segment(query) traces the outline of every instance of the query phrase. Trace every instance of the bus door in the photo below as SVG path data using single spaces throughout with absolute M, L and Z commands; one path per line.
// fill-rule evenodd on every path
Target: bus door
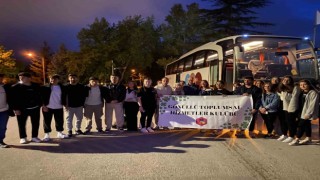
M 208 81 L 210 85 L 214 85 L 219 79 L 219 68 L 218 53 L 215 51 L 211 50 L 209 51 L 208 51 L 206 56 L 205 67 L 209 67 L 209 77 Z
M 234 76 L 234 60 L 233 49 L 229 49 L 231 50 L 224 51 L 225 55 L 223 59 L 223 65 L 225 72 L 223 73 L 224 77 L 223 78 L 225 82 L 225 88 L 231 91 L 233 90 Z
M 180 81 L 180 77 L 181 73 L 176 73 L 176 78 L 174 79 L 176 79 L 175 83 L 179 83 Z

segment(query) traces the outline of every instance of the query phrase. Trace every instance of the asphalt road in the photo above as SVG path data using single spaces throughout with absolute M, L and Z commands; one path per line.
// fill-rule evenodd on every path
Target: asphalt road
M 48 143 L 31 143 L 20 146 L 16 118 L 10 118 L 5 142 L 12 147 L 7 149 L 0 149 L 0 179 L 51 179 L 55 180 L 64 179 L 162 179 L 279 179 L 320 179 L 320 147 L 315 139 L 313 145 L 308 145 L 291 147 L 284 143 L 271 139 L 258 138 L 254 139 L 244 138 L 237 138 L 227 131 L 223 136 L 215 138 L 208 132 L 202 133 L 198 130 L 178 130 L 158 131 L 152 134 L 130 133 L 119 133 L 115 131 L 111 134 L 102 134 L 82 135 L 74 138 L 61 140 L 55 139 Z M 318 138 L 318 126 L 314 125 L 313 130 L 314 139 Z M 28 135 L 32 134 L 29 121 L 28 126 Z M 40 127 L 40 137 L 43 138 L 43 129 Z M 55 137 L 56 133 L 54 130 L 51 136 Z

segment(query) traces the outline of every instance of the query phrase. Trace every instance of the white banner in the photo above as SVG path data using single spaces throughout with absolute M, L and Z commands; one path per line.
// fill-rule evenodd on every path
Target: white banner
M 246 129 L 248 128 L 252 118 L 251 110 L 253 106 L 252 96 L 246 96 L 232 95 L 230 96 L 165 96 L 160 99 L 159 106 L 159 126 L 168 127 L 194 128 L 205 129 Z

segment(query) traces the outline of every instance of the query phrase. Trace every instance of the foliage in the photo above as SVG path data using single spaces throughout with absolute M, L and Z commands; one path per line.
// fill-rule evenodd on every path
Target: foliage
M 208 29 L 205 36 L 211 39 L 216 39 L 234 35 L 242 34 L 246 33 L 257 34 L 266 34 L 266 33 L 255 30 L 256 27 L 263 26 L 271 26 L 271 23 L 260 22 L 256 21 L 258 18 L 254 15 L 258 14 L 253 10 L 257 10 L 269 4 L 269 0 L 203 0 L 212 3 L 213 9 L 202 9 L 202 19 L 206 21 Z
M 166 23 L 162 24 L 160 28 L 161 30 L 161 35 L 163 42 L 163 53 L 164 57 L 177 57 L 196 47 L 205 42 L 202 35 L 205 31 L 206 26 L 203 26 L 204 23 L 200 16 L 200 11 L 199 6 L 196 2 L 192 4 L 188 5 L 186 11 L 181 4 L 177 4 L 172 7 L 169 15 L 165 19 Z
M 16 60 L 12 57 L 13 55 L 13 50 L 6 50 L 5 47 L 0 45 L 0 73 L 2 73 L 6 75 L 8 77 L 13 77 L 17 74 L 18 70 L 16 67 Z
M 47 80 L 48 74 L 48 67 L 50 67 L 50 65 L 49 65 L 51 62 L 52 54 L 50 50 L 50 48 L 46 41 L 44 41 L 41 49 L 39 55 L 34 54 L 31 60 L 30 69 L 33 73 L 33 81 L 37 83 L 43 83 L 43 62 L 44 64 L 45 77 Z

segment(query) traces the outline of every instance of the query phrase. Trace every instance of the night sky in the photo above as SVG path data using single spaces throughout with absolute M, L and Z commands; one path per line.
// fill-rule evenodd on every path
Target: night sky
M 165 17 L 169 14 L 170 8 L 175 4 L 180 3 L 186 5 L 195 2 L 199 3 L 202 8 L 207 4 L 200 0 L 104 0 L 0 0 L 0 45 L 4 45 L 8 49 L 13 49 L 18 59 L 26 51 L 36 51 L 41 48 L 43 41 L 47 41 L 52 50 L 55 51 L 61 43 L 64 43 L 68 49 L 74 50 L 78 50 L 78 41 L 76 37 L 81 28 L 83 28 L 92 23 L 97 16 L 99 18 L 104 17 L 111 23 L 116 23 L 127 16 L 140 15 L 144 17 L 153 15 L 157 24 L 164 22 Z M 263 28 L 263 31 L 273 34 L 304 37 L 308 35 L 312 40 L 316 11 L 320 9 L 320 0 L 271 0 L 273 3 L 256 12 L 259 20 L 264 22 L 275 23 L 274 27 Z M 317 36 L 320 40 L 320 27 L 318 27 Z M 319 41 L 316 45 L 320 45 Z

